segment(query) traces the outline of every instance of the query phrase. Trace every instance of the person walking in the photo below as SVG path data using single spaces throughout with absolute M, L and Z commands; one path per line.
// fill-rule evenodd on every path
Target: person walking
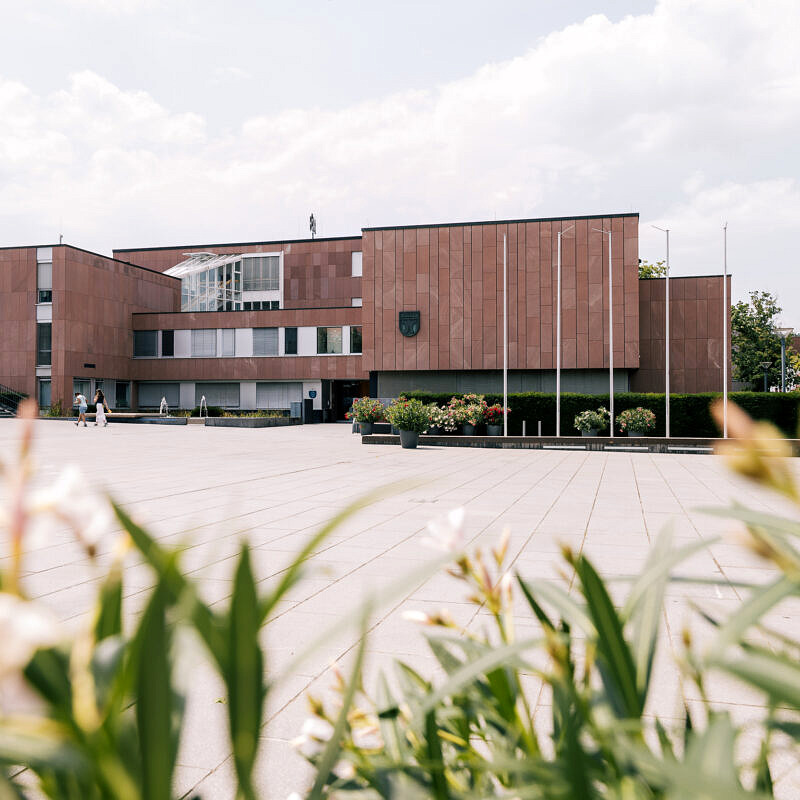
M 76 391 L 75 396 L 75 402 L 78 406 L 79 416 L 78 420 L 74 425 L 79 426 L 81 421 L 83 422 L 83 426 L 87 427 L 85 414 L 87 410 L 87 398 L 82 394 Z
M 108 425 L 108 422 L 106 416 L 105 411 L 110 411 L 105 400 L 104 394 L 101 389 L 97 389 L 94 398 L 94 402 L 96 405 L 96 409 L 95 426 L 97 426 L 99 422 L 102 422 L 104 427 Z

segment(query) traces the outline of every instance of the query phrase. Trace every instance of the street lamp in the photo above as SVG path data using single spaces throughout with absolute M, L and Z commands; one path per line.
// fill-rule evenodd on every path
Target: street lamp
M 560 417 L 561 345 L 562 334 L 561 329 L 561 273 L 562 235 L 573 229 L 574 225 L 566 229 L 559 231 L 557 235 L 557 331 L 556 354 L 556 437 L 560 437 Z
M 670 340 L 669 273 L 669 230 L 653 225 L 654 228 L 666 233 L 666 267 L 665 290 L 665 432 L 666 438 L 670 438 Z
M 614 401 L 613 364 L 613 277 L 612 254 L 612 231 L 603 229 L 592 229 L 595 231 L 608 235 L 608 255 L 609 305 L 609 390 L 610 396 L 609 400 L 610 422 L 610 433 L 613 440 L 614 434 Z
M 763 391 L 766 392 L 768 391 L 768 387 L 767 383 L 768 379 L 768 370 L 771 365 L 771 361 L 762 361 L 764 362 L 759 362 L 759 366 L 763 369 L 764 373 L 764 387 Z
M 786 387 L 785 367 L 786 361 L 786 339 L 793 334 L 793 328 L 776 328 L 775 332 L 779 337 L 781 341 L 781 392 L 786 392 Z

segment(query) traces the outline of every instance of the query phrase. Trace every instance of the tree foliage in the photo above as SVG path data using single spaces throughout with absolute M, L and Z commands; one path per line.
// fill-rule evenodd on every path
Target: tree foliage
M 781 377 L 781 342 L 775 331 L 777 317 L 782 311 L 775 296 L 768 292 L 751 291 L 749 302 L 740 301 L 731 307 L 731 335 L 733 374 L 735 380 L 750 383 L 755 390 L 763 388 L 764 369 L 760 363 L 770 362 L 767 372 L 767 385 L 780 387 Z M 787 339 L 786 350 L 786 378 L 787 386 L 793 385 L 798 377 L 798 355 L 791 347 L 791 342 Z
M 665 277 L 666 273 L 666 264 L 665 260 L 661 260 L 653 264 L 644 259 L 639 259 L 639 279 L 658 278 Z

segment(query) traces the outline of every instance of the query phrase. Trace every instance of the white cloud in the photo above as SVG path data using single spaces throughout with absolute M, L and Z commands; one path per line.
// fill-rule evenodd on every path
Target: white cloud
M 0 198 L 0 240 L 42 239 L 63 216 L 68 240 L 92 248 L 303 235 L 309 211 L 317 212 L 321 235 L 356 232 L 362 225 L 641 210 L 643 256 L 657 258 L 662 239 L 650 235 L 646 222 L 667 223 L 674 231 L 676 270 L 706 272 L 718 269 L 718 229 L 726 217 L 730 221 L 731 267 L 741 282 L 790 294 L 790 237 L 799 206 L 796 132 L 800 127 L 800 75 L 796 55 L 800 7 L 794 0 L 662 0 L 653 13 L 612 22 L 599 14 L 541 39 L 526 53 L 441 86 L 400 93 L 333 111 L 310 106 L 256 113 L 238 128 L 211 134 L 202 113 L 175 113 L 144 91 L 124 91 L 90 70 L 72 75 L 62 91 L 41 97 L 19 82 L 0 81 L 0 173 L 5 189 Z M 214 79 L 243 82 L 248 75 L 233 65 Z M 800 299 L 793 311 L 800 324 Z

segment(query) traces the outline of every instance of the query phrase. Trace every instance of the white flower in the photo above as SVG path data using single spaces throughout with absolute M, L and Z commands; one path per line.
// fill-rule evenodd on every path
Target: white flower
M 417 610 L 407 610 L 402 612 L 402 618 L 407 621 L 423 624 L 430 624 L 430 616 L 424 612 Z
M 354 765 L 350 762 L 346 760 L 341 760 L 334 766 L 333 771 L 336 776 L 342 780 L 352 780 L 356 775 L 356 771 Z
M 380 750 L 384 747 L 384 743 L 377 725 L 356 726 L 352 732 L 352 739 L 354 746 L 362 750 Z
M 331 737 L 334 731 L 333 726 L 327 721 L 318 717 L 310 717 L 304 721 L 300 735 L 291 741 L 291 745 L 302 755 L 310 759 L 322 752 L 325 744 Z
M 444 518 L 438 518 L 429 522 L 427 526 L 431 536 L 423 540 L 424 545 L 440 551 L 456 555 L 462 553 L 465 545 L 463 528 L 465 514 L 463 506 L 450 511 Z
M 15 595 L 0 592 L 0 679 L 24 669 L 37 649 L 54 646 L 60 638 L 59 626 L 55 618 L 46 608 L 32 601 L 27 601 Z

